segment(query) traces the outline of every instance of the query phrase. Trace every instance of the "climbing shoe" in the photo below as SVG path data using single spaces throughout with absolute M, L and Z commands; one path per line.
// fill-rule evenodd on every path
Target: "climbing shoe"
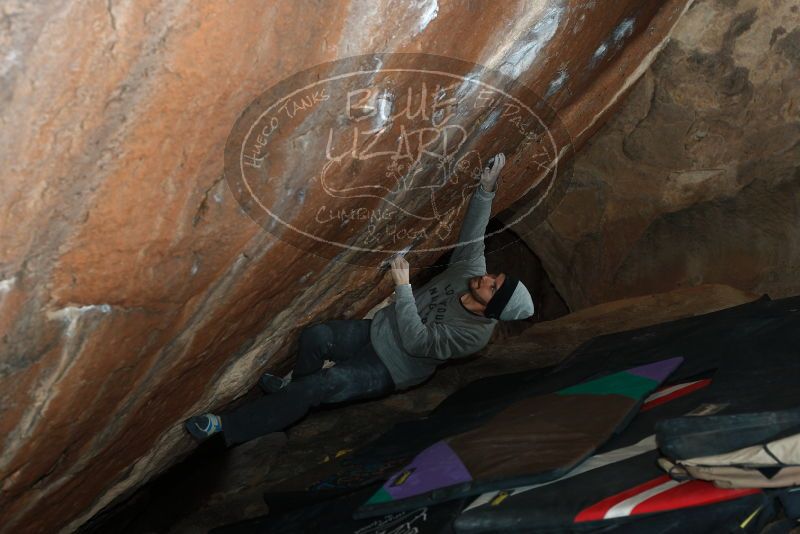
M 222 430 L 222 422 L 220 417 L 211 413 L 207 413 L 202 415 L 190 417 L 184 424 L 187 431 L 198 441 L 202 441 Z
M 290 378 L 284 378 L 268 373 L 263 373 L 259 381 L 259 385 L 264 392 L 268 394 L 274 393 L 279 391 L 288 385 Z

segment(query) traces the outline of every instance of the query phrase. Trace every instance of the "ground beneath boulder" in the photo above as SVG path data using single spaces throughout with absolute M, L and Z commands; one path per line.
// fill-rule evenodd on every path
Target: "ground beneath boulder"
M 269 513 L 261 495 L 268 487 L 357 447 L 378 436 L 400 421 L 424 415 L 449 395 L 474 380 L 488 376 L 553 365 L 563 359 L 582 343 L 598 335 L 633 329 L 714 311 L 754 300 L 758 295 L 719 285 L 708 285 L 602 304 L 549 321 L 532 324 L 522 331 L 499 330 L 491 344 L 479 355 L 464 362 L 446 365 L 428 382 L 422 386 L 381 400 L 318 410 L 284 433 L 272 434 L 226 451 L 221 439 L 213 439 L 199 447 L 189 458 L 143 489 L 122 505 L 96 518 L 83 528 L 81 532 L 101 532 L 113 527 L 117 533 L 160 532 L 185 533 L 206 532 L 213 527 Z

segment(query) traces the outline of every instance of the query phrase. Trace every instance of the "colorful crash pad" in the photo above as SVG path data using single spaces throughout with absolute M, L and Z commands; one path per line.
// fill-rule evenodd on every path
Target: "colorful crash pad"
M 421 452 L 404 468 L 392 476 L 356 513 L 357 518 L 407 510 L 420 506 L 481 493 L 492 488 L 519 483 L 534 483 L 547 481 L 563 475 L 586 458 L 634 415 L 642 401 L 681 364 L 683 358 L 670 358 L 579 383 L 549 394 L 535 396 L 513 403 L 479 427 L 439 441 Z
M 657 422 L 672 417 L 711 410 L 713 405 L 705 402 L 709 397 L 711 378 L 705 378 L 665 386 L 646 399 L 645 406 L 659 399 L 669 398 L 640 413 L 623 432 L 615 436 L 594 455 L 563 477 L 541 484 L 510 488 L 483 494 L 468 505 L 456 520 L 456 531 L 468 533 L 522 530 L 529 531 L 577 530 L 585 525 L 604 530 L 624 530 L 626 524 L 638 531 L 672 531 L 678 525 L 686 531 L 706 531 L 707 527 L 723 525 L 739 526 L 757 509 L 761 515 L 751 521 L 756 526 L 771 514 L 767 508 L 767 497 L 759 490 L 737 491 L 721 490 L 708 483 L 697 481 L 673 481 L 660 472 L 656 462 L 659 455 L 654 432 Z M 630 523 L 630 518 L 637 518 L 635 523 Z M 672 394 L 681 390 L 681 396 Z M 674 514 L 681 514 L 677 521 Z

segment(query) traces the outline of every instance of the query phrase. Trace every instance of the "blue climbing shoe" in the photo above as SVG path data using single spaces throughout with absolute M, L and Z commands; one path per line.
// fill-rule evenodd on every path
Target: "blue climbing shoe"
M 185 421 L 184 425 L 186 429 L 192 437 L 201 442 L 222 430 L 222 422 L 220 417 L 211 413 L 207 413 L 202 415 L 192 417 Z

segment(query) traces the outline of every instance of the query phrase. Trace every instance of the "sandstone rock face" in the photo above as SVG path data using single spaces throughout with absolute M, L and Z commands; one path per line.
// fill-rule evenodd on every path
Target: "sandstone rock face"
M 634 88 L 622 109 L 576 158 L 573 181 L 558 209 L 551 213 L 546 223 L 525 234 L 527 242 L 540 258 L 560 293 L 572 310 L 604 301 L 706 283 L 720 283 L 777 297 L 800 293 L 800 125 L 800 54 L 800 8 L 795 1 L 701 0 L 694 3 L 677 25 L 673 39 Z
M 529 86 L 557 111 L 573 145 L 559 146 L 558 156 L 580 146 L 602 123 L 666 41 L 689 0 L 627 0 L 609 3 L 562 0 L 490 2 L 440 1 L 265 2 L 191 2 L 167 0 L 66 2 L 3 1 L 1 8 L 4 31 L 0 37 L 0 323 L 0 531 L 45 532 L 74 528 L 119 496 L 166 468 L 194 446 L 181 427 L 182 420 L 195 412 L 221 407 L 251 387 L 259 371 L 287 363 L 294 334 L 309 321 L 335 317 L 358 317 L 390 292 L 390 284 L 375 267 L 355 267 L 358 258 L 311 255 L 264 231 L 245 215 L 223 179 L 223 150 L 232 125 L 254 98 L 289 75 L 337 58 L 377 52 L 430 53 L 488 66 Z M 494 207 L 499 211 L 518 199 L 539 170 L 524 164 L 525 147 L 481 131 L 475 122 L 471 142 L 483 152 L 506 151 L 510 161 Z M 794 52 L 791 29 L 774 44 L 789 58 Z M 317 116 L 308 131 L 326 131 L 334 126 L 332 117 Z M 283 166 L 312 159 L 299 138 L 297 152 Z M 295 191 L 307 185 L 299 175 L 281 183 Z M 434 262 L 430 255 L 417 257 L 419 267 Z

